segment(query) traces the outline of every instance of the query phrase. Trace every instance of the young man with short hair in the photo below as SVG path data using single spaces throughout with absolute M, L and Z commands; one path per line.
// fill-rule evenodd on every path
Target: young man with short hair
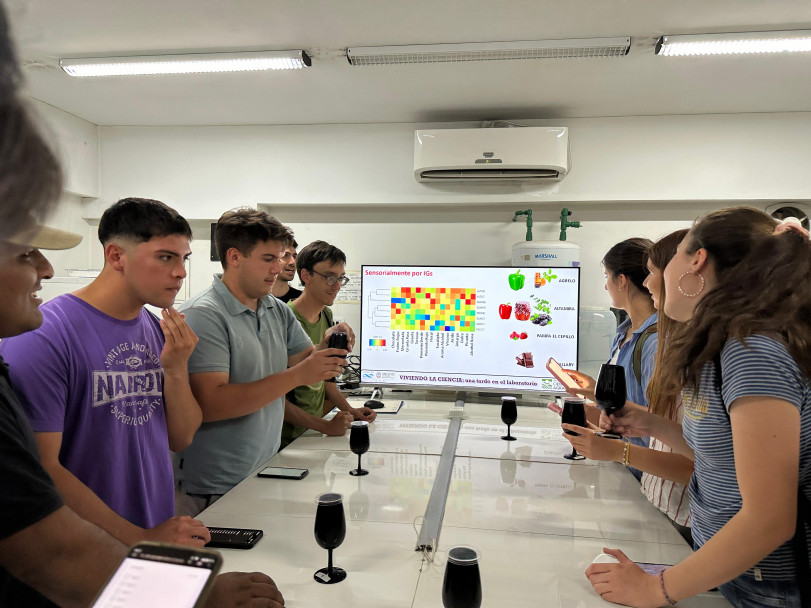
M 278 299 L 286 303 L 297 298 L 301 295 L 301 291 L 291 286 L 290 283 L 296 276 L 297 243 L 294 238 L 292 244 L 285 248 L 285 255 L 282 260 L 283 264 L 282 269 L 272 287 L 271 294 Z
M 292 232 L 267 213 L 248 208 L 227 211 L 219 220 L 215 232 L 216 246 L 224 272 L 214 277 L 213 285 L 180 306 L 189 324 L 199 337 L 199 342 L 189 361 L 190 383 L 203 411 L 203 423 L 190 446 L 181 455 L 181 490 L 189 496 L 198 512 L 229 490 L 278 451 L 283 420 L 288 419 L 334 435 L 344 435 L 352 417 L 343 414 L 328 422 L 308 415 L 298 408 L 285 406 L 284 395 L 295 387 L 334 377 L 342 372 L 347 351 L 327 348 L 324 340 L 315 349 L 288 307 L 269 294 L 281 268 L 286 249 L 292 242 Z M 345 326 L 337 326 L 337 330 L 350 330 Z
M 100 275 L 87 286 L 42 305 L 43 325 L 37 330 L 2 341 L 0 351 L 10 366 L 12 380 L 34 430 L 43 464 L 66 502 L 78 515 L 102 528 L 126 544 L 148 539 L 203 546 L 210 536 L 202 523 L 187 517 L 174 517 L 174 485 L 170 451 L 187 447 L 203 416 L 188 384 L 187 361 L 198 340 L 172 305 L 186 275 L 184 264 L 190 252 L 191 231 L 187 222 L 169 207 L 155 200 L 130 198 L 119 201 L 103 213 L 98 231 L 106 259 Z M 161 321 L 143 307 L 147 303 L 163 309 Z
M 324 241 L 315 241 L 302 249 L 297 260 L 299 277 L 304 286 L 302 294 L 288 305 L 313 343 L 321 343 L 327 330 L 334 324 L 331 307 L 342 286 L 348 282 L 345 272 L 346 256 L 340 249 Z M 322 417 L 334 407 L 352 415 L 353 419 L 371 421 L 375 419 L 376 413 L 368 407 L 354 408 L 349 404 L 333 382 L 322 382 L 300 386 L 288 393 L 288 401 L 313 416 Z M 307 427 L 285 421 L 282 433 L 282 447 L 286 446 L 304 432 Z

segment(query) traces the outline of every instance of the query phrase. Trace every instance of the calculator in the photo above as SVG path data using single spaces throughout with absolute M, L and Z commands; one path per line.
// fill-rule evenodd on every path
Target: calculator
M 259 529 L 246 529 L 215 527 L 208 527 L 211 537 L 210 542 L 205 546 L 214 548 L 249 549 L 253 547 L 263 535 L 263 531 Z

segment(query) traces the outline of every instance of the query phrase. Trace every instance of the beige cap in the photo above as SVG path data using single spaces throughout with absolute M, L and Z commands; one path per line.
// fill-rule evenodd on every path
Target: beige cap
M 9 242 L 20 245 L 33 247 L 38 249 L 53 250 L 60 250 L 69 249 L 79 244 L 83 237 L 79 234 L 63 230 L 42 225 L 35 221 L 33 217 L 30 217 L 26 227 L 16 234 L 5 239 Z

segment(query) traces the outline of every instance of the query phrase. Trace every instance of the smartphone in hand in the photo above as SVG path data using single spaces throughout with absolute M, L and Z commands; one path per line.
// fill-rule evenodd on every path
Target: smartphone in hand
M 91 608 L 116 608 L 120 606 L 158 608 L 199 608 L 205 605 L 208 593 L 222 564 L 220 552 L 164 543 L 154 543 L 144 541 L 133 546 L 121 564 L 108 581 L 94 602 Z
M 563 369 L 560 365 L 554 358 L 550 357 L 547 362 L 546 365 L 547 370 L 559 381 L 567 388 L 574 389 L 581 389 L 582 387 L 567 373 Z

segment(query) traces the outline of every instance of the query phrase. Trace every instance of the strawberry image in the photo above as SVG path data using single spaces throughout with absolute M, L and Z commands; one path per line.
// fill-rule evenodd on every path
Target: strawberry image
M 528 334 L 526 332 L 522 332 L 519 336 L 520 339 L 523 340 L 528 338 Z

